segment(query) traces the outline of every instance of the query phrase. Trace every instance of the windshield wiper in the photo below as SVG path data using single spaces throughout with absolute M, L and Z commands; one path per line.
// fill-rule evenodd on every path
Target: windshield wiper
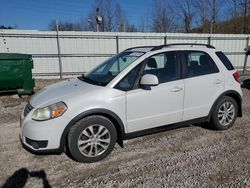
M 82 76 L 78 77 L 79 79 L 88 83 L 96 85 L 105 86 L 105 84 L 101 82 L 97 82 L 97 81 L 90 79 L 92 78 L 87 77 L 83 74 Z
M 78 77 L 80 80 L 85 81 L 89 83 L 90 83 L 94 84 L 95 82 L 95 81 L 87 77 L 83 74 L 83 75 Z

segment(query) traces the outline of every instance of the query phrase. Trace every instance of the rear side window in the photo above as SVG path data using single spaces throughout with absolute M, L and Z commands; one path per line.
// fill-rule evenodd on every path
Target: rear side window
M 234 70 L 234 68 L 230 61 L 229 60 L 226 56 L 227 55 L 223 55 L 225 54 L 221 52 L 216 52 L 216 54 L 218 57 L 222 62 L 228 70 Z
M 184 57 L 184 67 L 185 77 L 187 78 L 199 76 L 204 75 L 211 74 L 219 72 L 219 71 L 216 65 L 213 60 L 207 53 L 200 51 L 184 51 L 183 54 L 184 54 L 183 59 Z

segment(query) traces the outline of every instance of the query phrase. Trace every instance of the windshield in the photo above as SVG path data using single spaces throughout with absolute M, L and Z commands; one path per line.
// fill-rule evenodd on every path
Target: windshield
M 145 53 L 141 52 L 129 51 L 126 51 L 121 53 L 114 56 L 98 66 L 91 71 L 79 78 L 80 79 L 93 84 L 98 85 L 105 86 L 123 70 L 127 67 L 133 62 Z

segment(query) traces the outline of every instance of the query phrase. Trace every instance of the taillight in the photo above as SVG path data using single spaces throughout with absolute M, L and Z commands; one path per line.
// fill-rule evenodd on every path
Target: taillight
M 236 81 L 240 83 L 239 78 L 240 76 L 238 72 L 236 71 L 234 74 L 233 72 L 233 76 Z

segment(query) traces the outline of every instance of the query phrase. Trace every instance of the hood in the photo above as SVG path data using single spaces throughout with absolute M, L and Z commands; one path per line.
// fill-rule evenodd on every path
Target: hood
M 47 86 L 35 93 L 30 100 L 30 104 L 35 108 L 40 107 L 44 107 L 48 105 L 52 104 L 56 102 L 63 101 L 67 100 L 67 98 L 71 98 L 77 95 L 83 95 L 87 93 L 97 89 L 101 87 L 102 86 L 98 86 L 87 83 L 78 79 L 79 78 L 73 78 L 75 79 L 71 79 L 59 82 L 58 83 Z

